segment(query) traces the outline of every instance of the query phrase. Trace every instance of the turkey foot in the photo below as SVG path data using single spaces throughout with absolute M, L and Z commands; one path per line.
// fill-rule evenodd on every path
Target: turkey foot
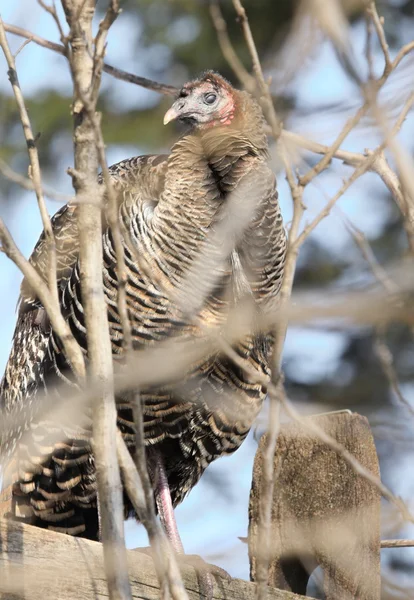
M 179 568 L 189 567 L 193 567 L 197 574 L 200 594 L 208 600 L 213 600 L 214 596 L 214 589 L 213 578 L 219 578 L 224 579 L 229 582 L 232 579 L 229 573 L 220 567 L 206 562 L 201 556 L 193 554 L 173 553 L 178 564 Z M 149 556 L 154 559 L 153 550 L 149 547 L 137 548 L 134 550 Z
M 198 577 L 199 588 L 200 594 L 207 598 L 207 600 L 213 600 L 214 594 L 214 589 L 213 578 L 220 578 L 230 582 L 231 578 L 228 572 L 220 567 L 207 563 L 201 556 L 194 554 L 180 554 L 176 554 L 176 559 L 180 567 L 181 566 L 190 566 L 195 569 Z

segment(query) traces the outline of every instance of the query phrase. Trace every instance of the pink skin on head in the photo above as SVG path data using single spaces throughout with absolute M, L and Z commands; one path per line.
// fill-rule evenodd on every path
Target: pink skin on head
M 197 129 L 204 129 L 221 125 L 225 126 L 231 124 L 235 116 L 236 106 L 234 91 L 229 84 L 219 77 L 208 77 L 200 81 L 191 82 L 184 86 L 179 97 L 165 115 L 164 120 L 164 124 L 177 119 L 189 122 Z M 217 99 L 211 103 L 205 102 L 209 95 Z
M 208 128 L 216 126 L 219 124 L 224 125 L 229 125 L 232 121 L 234 117 L 235 110 L 235 106 L 234 97 L 232 91 L 223 86 L 221 89 L 228 101 L 216 112 L 217 116 L 206 123 L 200 125 L 201 128 L 205 127 Z M 211 85 L 212 85 L 210 81 L 207 81 L 200 84 L 197 88 L 201 93 L 206 93 L 211 90 Z

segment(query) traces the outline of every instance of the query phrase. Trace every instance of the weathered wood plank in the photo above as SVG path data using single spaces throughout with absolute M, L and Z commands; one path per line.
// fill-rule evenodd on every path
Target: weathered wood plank
M 96 542 L 72 537 L 4 519 L 0 519 L 0 600 L 9 600 L 15 598 L 21 600 L 103 600 L 108 598 L 103 562 L 102 544 Z M 129 574 L 134 599 L 155 600 L 159 598 L 159 587 L 151 557 L 136 550 L 127 552 Z M 215 584 L 213 597 L 217 600 L 253 600 L 255 596 L 255 584 L 236 579 L 229 582 L 221 580 Z M 183 579 L 191 600 L 200 600 L 197 577 L 193 568 L 187 566 L 183 571 Z M 288 592 L 271 589 L 268 595 L 268 600 L 303 600 L 303 597 Z
M 13 504 L 12 489 L 12 485 L 9 485 L 8 487 L 0 491 L 0 518 L 7 517 L 8 515 L 13 513 Z
M 378 600 L 380 596 L 380 495 L 377 489 L 354 471 L 351 466 L 334 451 L 299 425 L 291 423 L 281 427 L 274 459 L 275 477 L 272 511 L 272 527 L 269 584 L 278 588 L 305 594 L 310 572 L 318 565 L 324 569 L 324 589 L 327 600 Z M 374 443 L 367 419 L 357 414 L 343 413 L 310 418 L 316 424 L 354 455 L 374 475 L 379 476 L 378 460 Z M 260 551 L 258 532 L 259 498 L 263 452 L 267 440 L 265 435 L 261 440 L 255 461 L 249 509 L 249 548 L 252 581 L 256 579 L 256 560 Z

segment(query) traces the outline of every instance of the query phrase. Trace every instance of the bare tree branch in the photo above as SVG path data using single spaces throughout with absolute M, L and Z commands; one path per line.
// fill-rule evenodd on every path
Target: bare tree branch
M 9 180 L 27 190 L 32 191 L 36 190 L 32 178 L 25 177 L 12 169 L 4 160 L 0 158 L 0 173 Z M 44 195 L 50 199 L 57 202 L 62 203 L 70 202 L 73 198 L 70 196 L 59 192 L 44 184 L 43 185 L 42 190 Z
M 375 277 L 384 287 L 390 294 L 394 294 L 399 289 L 397 285 L 388 275 L 386 271 L 377 260 L 371 246 L 362 231 L 357 227 L 342 213 L 341 215 L 347 229 L 359 248 L 363 256 L 369 265 Z
M 388 45 L 383 27 L 383 20 L 379 17 L 376 6 L 375 2 L 369 2 L 369 3 L 366 9 L 366 13 L 367 15 L 373 23 L 376 32 L 383 52 L 385 63 L 383 74 L 383 77 L 387 77 L 393 69 L 393 63 L 390 57 Z
M 69 327 L 62 315 L 59 306 L 51 295 L 48 287 L 36 270 L 24 257 L 16 245 L 2 220 L 0 218 L 0 237 L 1 245 L 0 250 L 4 252 L 16 265 L 21 271 L 31 286 L 34 290 L 45 308 L 54 330 L 61 340 L 67 357 L 74 372 L 79 379 L 85 378 L 85 366 L 82 352 Z
M 112 66 L 105 62 L 103 66 L 103 71 L 117 79 L 128 82 L 159 93 L 170 96 L 175 96 L 180 89 L 166 84 L 162 84 L 146 78 L 132 74 Z M 5 23 L 4 27 L 7 32 L 29 39 L 38 45 L 58 53 L 67 57 L 67 50 L 63 45 L 52 42 L 41 37 L 23 28 L 11 24 Z
M 114 398 L 112 352 L 107 320 L 107 309 L 103 290 L 102 271 L 103 262 L 101 208 L 95 204 L 83 203 L 78 208 L 78 225 L 80 248 L 79 254 L 82 296 L 87 332 L 89 375 L 92 382 L 99 381 L 100 393 L 95 401 L 93 413 L 93 436 L 92 441 L 96 468 L 100 519 L 109 594 L 112 599 L 127 600 L 131 598 L 131 593 L 126 565 L 126 552 L 123 533 L 123 510 L 122 487 L 116 451 L 116 411 Z M 84 98 L 88 99 L 90 110 L 95 110 L 100 78 L 99 64 L 93 59 L 92 20 L 95 8 L 95 0 L 62 0 L 70 32 L 70 64 L 74 86 L 74 128 L 75 166 L 73 181 L 77 195 L 93 198 L 97 191 L 98 152 L 96 147 L 94 131 L 89 112 L 85 108 Z M 116 15 L 116 5 L 112 4 Z
M 281 132 L 281 125 L 275 111 L 272 98 L 269 91 L 269 87 L 264 78 L 258 53 L 251 30 L 246 12 L 240 0 L 233 0 L 233 4 L 241 26 L 243 33 L 252 61 L 253 71 L 259 87 L 259 95 L 263 110 L 272 130 L 273 136 L 277 139 Z
M 393 139 L 399 131 L 409 111 L 414 103 L 414 93 L 412 93 L 406 101 L 402 110 L 392 129 L 389 132 L 384 141 L 373 151 L 369 152 L 364 161 L 358 166 L 350 177 L 344 183 L 338 191 L 330 200 L 323 210 L 307 225 L 299 236 L 296 243 L 299 247 L 305 240 L 316 227 L 329 213 L 338 200 L 355 181 L 369 170 L 370 170 L 378 157 L 382 156 L 385 148 L 390 145 Z M 411 213 L 413 211 L 407 201 L 398 206 L 409 222 L 410 232 L 409 239 L 414 243 L 414 227 L 414 214 L 411 220 Z
M 221 12 L 219 0 L 210 0 L 210 13 L 213 24 L 216 30 L 218 39 L 222 53 L 231 68 L 242 84 L 251 94 L 256 95 L 256 85 L 255 80 L 245 68 L 235 51 L 228 34 L 227 25 Z
M 30 163 L 30 174 L 36 194 L 37 199 L 40 212 L 48 250 L 49 263 L 47 271 L 47 280 L 50 292 L 56 305 L 58 304 L 57 273 L 56 248 L 54 236 L 50 219 L 43 196 L 40 167 L 35 137 L 32 130 L 30 121 L 21 89 L 18 78 L 15 61 L 8 44 L 3 23 L 0 16 L 0 44 L 6 59 L 9 68 L 8 74 L 19 110 L 22 125 L 26 141 Z
M 390 387 L 398 400 L 409 412 L 414 417 L 414 408 L 410 402 L 405 397 L 400 387 L 396 370 L 394 364 L 393 356 L 384 338 L 384 333 L 380 328 L 375 343 L 375 352 L 379 360 L 384 373 L 389 381 Z
M 64 35 L 63 27 L 58 16 L 55 4 L 55 0 L 52 0 L 52 5 L 48 5 L 44 0 L 37 0 L 39 5 L 47 12 L 51 15 L 58 29 L 60 36 L 60 38 L 63 43 L 65 50 L 66 54 L 64 55 L 69 56 L 70 50 L 68 46 L 68 38 Z
M 389 548 L 408 547 L 414 547 L 414 540 L 408 539 L 397 539 L 395 540 L 382 540 L 381 543 L 381 548 Z

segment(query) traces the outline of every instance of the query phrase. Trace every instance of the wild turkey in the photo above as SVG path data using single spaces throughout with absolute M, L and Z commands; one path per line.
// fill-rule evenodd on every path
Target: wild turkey
M 231 308 L 248 296 L 258 311 L 274 310 L 283 274 L 286 240 L 278 202 L 274 175 L 267 165 L 268 147 L 264 120 L 260 107 L 248 93 L 236 90 L 218 74 L 209 72 L 184 86 L 172 107 L 166 112 L 164 124 L 176 119 L 186 123 L 190 129 L 173 147 L 169 155 L 136 157 L 111 166 L 111 173 L 119 198 L 119 215 L 125 234 L 124 246 L 128 273 L 127 298 L 135 351 L 154 347 L 161 341 L 203 338 L 206 327 L 224 322 Z M 21 494 L 25 497 L 37 525 L 68 533 L 96 537 L 97 531 L 94 462 L 91 450 L 89 425 L 72 435 L 63 432 L 61 441 L 52 448 L 42 442 L 48 434 L 48 421 L 36 419 L 36 393 L 51 388 L 54 379 L 70 382 L 70 372 L 59 341 L 33 291 L 24 280 L 13 346 L 1 387 L 1 401 L 4 411 L 20 413 L 29 431 L 24 444 L 18 442 L 23 431 L 12 431 L 2 439 L 2 450 L 9 458 L 15 451 L 19 459 L 18 480 Z M 181 502 L 199 479 L 210 462 L 237 449 L 244 440 L 262 404 L 266 390 L 216 350 L 192 367 L 180 384 L 141 389 L 149 472 L 165 474 L 173 507 Z M 53 218 L 58 255 L 61 309 L 78 341 L 87 353 L 79 278 L 76 205 L 66 205 Z M 104 252 L 103 278 L 114 360 L 122 359 L 122 334 L 117 305 L 117 282 L 111 231 L 106 225 L 102 237 Z M 268 375 L 272 338 L 270 333 L 252 331 L 234 348 L 255 369 Z M 244 211 L 249 223 L 222 242 L 217 256 L 214 241 L 232 202 L 233 216 Z M 134 439 L 131 409 L 127 398 L 118 398 L 118 425 L 132 451 Z M 42 235 L 30 259 L 41 274 L 45 271 L 46 249 Z M 191 279 L 191 269 L 200 264 L 208 271 L 198 278 L 208 280 L 206 299 Z M 183 288 L 192 310 L 176 300 L 183 297 Z M 255 203 L 250 213 L 244 208 L 253 195 Z M 157 508 L 162 509 L 164 499 L 156 491 Z M 136 256 L 142 256 L 148 268 L 142 269 Z M 199 259 L 208 250 L 205 264 Z M 126 499 L 126 513 L 132 509 Z

